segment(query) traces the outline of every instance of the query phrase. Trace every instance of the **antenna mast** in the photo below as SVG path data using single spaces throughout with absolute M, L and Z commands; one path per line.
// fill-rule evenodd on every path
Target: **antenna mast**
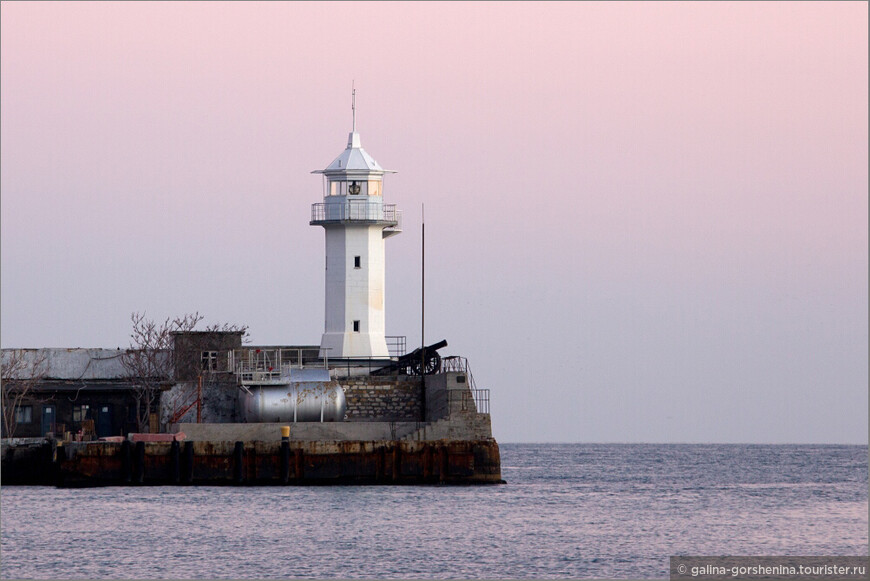
M 352 131 L 355 132 L 355 81 L 352 81 L 352 114 L 353 116 Z
M 425 351 L 425 339 L 424 335 L 425 329 L 425 206 L 423 203 L 421 206 L 421 277 L 421 351 Z M 425 353 L 422 353 L 423 358 L 423 367 L 425 367 Z
M 422 405 L 421 420 L 425 422 L 426 420 L 427 397 L 426 390 L 426 364 L 425 329 L 425 204 L 421 204 L 421 349 L 421 360 L 420 365 Z

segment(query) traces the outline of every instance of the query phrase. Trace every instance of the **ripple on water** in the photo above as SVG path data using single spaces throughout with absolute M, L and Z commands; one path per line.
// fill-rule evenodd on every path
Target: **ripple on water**
M 3 487 L 0 493 L 2 508 L 2 578 L 510 578 L 665 578 L 670 554 L 867 554 L 867 446 L 520 445 L 502 445 L 503 475 L 509 484 L 495 487 L 289 487 L 285 488 L 159 487 L 65 490 L 46 487 Z

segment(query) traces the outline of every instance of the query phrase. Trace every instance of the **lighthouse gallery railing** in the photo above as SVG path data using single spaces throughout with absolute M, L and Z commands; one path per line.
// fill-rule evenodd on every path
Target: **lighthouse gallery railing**
M 359 221 L 396 223 L 400 221 L 400 212 L 396 210 L 396 204 L 384 204 L 375 202 L 349 200 L 342 202 L 312 203 L 311 216 L 311 222 L 348 221 Z

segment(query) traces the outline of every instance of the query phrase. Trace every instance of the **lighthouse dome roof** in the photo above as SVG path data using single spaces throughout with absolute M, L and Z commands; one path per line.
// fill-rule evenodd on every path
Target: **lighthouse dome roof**
M 311 173 L 337 174 L 344 173 L 354 173 L 359 172 L 379 174 L 388 173 L 396 173 L 391 170 L 386 170 L 382 167 L 362 148 L 359 133 L 355 132 L 350 132 L 346 149 L 323 170 L 316 170 Z

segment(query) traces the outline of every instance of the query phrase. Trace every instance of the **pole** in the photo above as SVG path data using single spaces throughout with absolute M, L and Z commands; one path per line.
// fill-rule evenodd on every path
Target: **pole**
M 198 380 L 197 403 L 197 423 L 202 423 L 202 374 L 200 374 Z
M 426 365 L 425 340 L 425 205 L 421 203 L 421 362 L 420 366 L 421 374 L 421 388 L 422 406 L 421 415 L 422 421 L 426 422 L 426 409 L 427 405 L 426 388 L 425 382 L 426 378 L 425 363 Z

